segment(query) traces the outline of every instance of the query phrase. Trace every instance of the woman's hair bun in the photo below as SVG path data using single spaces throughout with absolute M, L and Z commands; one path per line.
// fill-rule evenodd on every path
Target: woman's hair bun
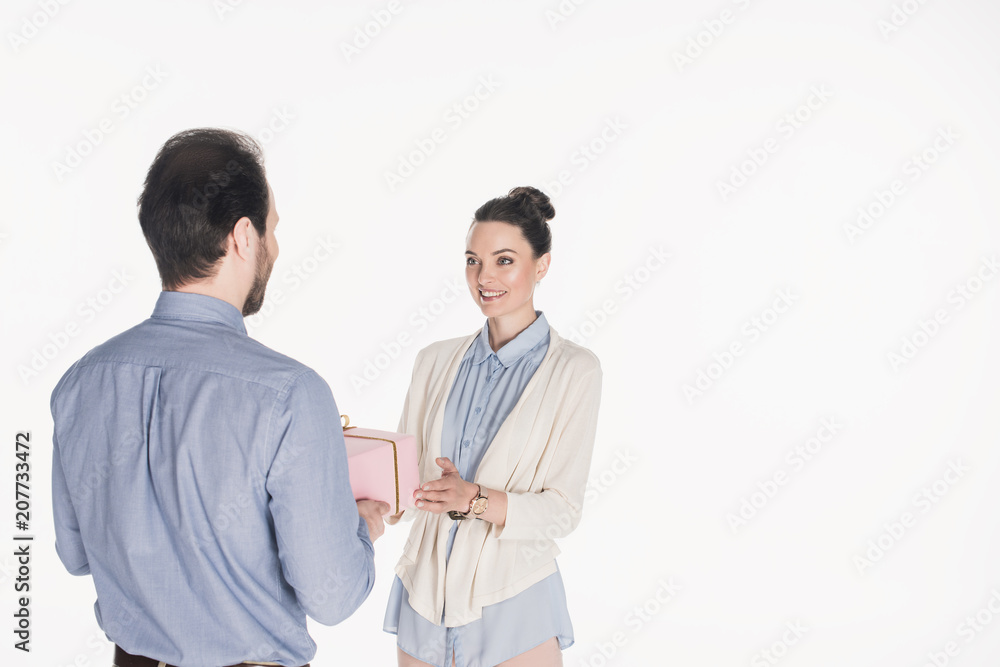
M 551 251 L 551 231 L 547 222 L 555 216 L 555 210 L 548 196 L 536 188 L 528 186 L 512 188 L 507 195 L 495 198 L 482 205 L 475 213 L 473 222 L 488 222 L 493 221 L 504 222 L 517 226 L 531 247 L 536 258 Z
M 516 200 L 520 203 L 525 202 L 536 208 L 542 219 L 546 221 L 553 219 L 555 215 L 555 210 L 549 197 L 541 191 L 536 188 L 529 186 L 519 186 L 510 190 L 508 194 L 509 197 Z

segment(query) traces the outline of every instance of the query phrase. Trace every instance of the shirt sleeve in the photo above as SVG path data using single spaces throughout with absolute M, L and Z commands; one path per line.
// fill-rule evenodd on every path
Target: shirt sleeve
M 315 371 L 307 371 L 295 379 L 277 398 L 269 428 L 269 442 L 277 441 L 276 453 L 269 469 L 266 484 L 283 573 L 307 615 L 325 625 L 333 625 L 345 619 L 360 607 L 371 591 L 374 581 L 374 552 L 365 521 L 360 516 L 350 487 L 346 453 L 338 409 L 328 385 Z
M 497 539 L 554 539 L 563 537 L 576 528 L 580 520 L 595 439 L 601 392 L 602 373 L 598 366 L 589 370 L 570 385 L 574 388 L 567 393 L 561 405 L 556 409 L 558 417 L 555 421 L 548 445 L 552 452 L 542 489 L 537 492 L 507 493 L 507 513 L 504 526 L 494 528 Z
M 53 432 L 52 481 L 52 493 L 54 524 L 56 540 L 55 548 L 60 559 L 70 574 L 79 576 L 89 574 L 90 568 L 82 539 L 76 512 L 71 499 L 62 464 L 60 450 L 55 431 Z

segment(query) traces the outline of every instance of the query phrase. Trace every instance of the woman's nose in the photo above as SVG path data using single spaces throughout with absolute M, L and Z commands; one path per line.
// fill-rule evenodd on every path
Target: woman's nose
M 479 272 L 478 279 L 479 285 L 485 285 L 492 281 L 492 270 L 485 266 L 481 266 Z

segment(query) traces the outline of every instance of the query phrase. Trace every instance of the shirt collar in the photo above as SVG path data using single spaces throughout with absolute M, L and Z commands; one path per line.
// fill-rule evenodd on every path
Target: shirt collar
M 188 320 L 220 323 L 246 335 L 245 323 L 241 312 L 233 305 L 220 299 L 206 295 L 193 293 L 170 291 L 161 291 L 151 316 L 153 318 Z
M 509 367 L 542 342 L 549 331 L 549 326 L 545 317 L 541 311 L 535 311 L 536 319 L 513 339 L 503 346 L 495 354 L 489 343 L 489 320 L 484 326 L 475 343 L 475 348 L 472 360 L 474 364 L 480 364 L 494 354 L 504 367 Z

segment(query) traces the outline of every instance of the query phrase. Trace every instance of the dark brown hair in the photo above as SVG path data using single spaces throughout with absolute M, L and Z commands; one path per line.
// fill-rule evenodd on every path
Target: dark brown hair
M 213 276 L 217 270 L 217 263 L 226 253 L 225 240 L 238 220 L 246 215 L 260 236 L 264 236 L 269 205 L 268 189 L 262 152 L 259 144 L 246 134 L 222 129 L 202 128 L 180 132 L 169 139 L 159 151 L 147 173 L 142 193 L 138 199 L 138 217 L 144 236 L 154 256 L 164 289 L 173 289 L 193 281 Z
M 523 186 L 511 189 L 507 195 L 492 199 L 481 206 L 475 213 L 473 223 L 495 221 L 508 223 L 517 226 L 531 247 L 535 259 L 550 251 L 552 238 L 550 228 L 547 222 L 555 216 L 555 210 L 548 196 L 534 187 Z

